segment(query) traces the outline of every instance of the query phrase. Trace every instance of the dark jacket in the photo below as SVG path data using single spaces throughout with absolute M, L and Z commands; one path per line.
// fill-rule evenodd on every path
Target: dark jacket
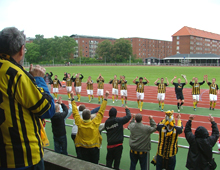
M 56 137 L 60 137 L 66 135 L 65 122 L 64 120 L 68 113 L 68 109 L 65 105 L 65 104 L 62 103 L 61 105 L 63 110 L 62 114 L 61 112 L 59 112 L 55 113 L 53 117 L 51 118 L 52 126 L 52 131 L 54 136 Z
M 197 128 L 194 136 L 191 130 L 191 125 L 192 121 L 190 119 L 186 124 L 185 130 L 184 132 L 187 140 L 190 146 L 188 153 L 187 161 L 186 166 L 189 170 L 209 170 L 209 167 L 208 162 L 211 161 L 212 157 L 212 148 L 215 144 L 216 143 L 218 138 L 219 138 L 219 131 L 217 125 L 214 121 L 212 123 L 211 121 L 212 127 L 212 133 L 210 137 L 208 131 L 204 127 L 200 126 Z
M 53 74 L 51 71 L 49 75 L 49 73 L 45 73 L 48 74 L 49 84 L 53 84 L 52 78 L 50 78 L 54 75 Z M 45 83 L 46 81 L 46 74 L 44 77 Z
M 131 118 L 131 114 L 129 109 L 126 109 L 126 116 L 122 117 L 111 117 L 106 120 L 105 125 L 105 129 L 107 132 L 107 139 L 108 145 L 113 145 L 123 143 L 123 138 L 124 140 L 123 133 L 123 125 L 127 123 Z

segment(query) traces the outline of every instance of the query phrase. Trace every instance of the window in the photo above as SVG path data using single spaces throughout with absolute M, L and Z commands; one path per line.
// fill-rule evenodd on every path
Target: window
M 77 45 L 78 44 L 78 40 L 76 40 Z
M 179 36 L 177 36 L 176 39 L 179 40 Z
M 179 41 L 177 41 L 177 45 L 179 45 Z
M 193 46 L 190 46 L 190 50 L 193 50 Z
M 84 39 L 82 42 L 84 43 Z
M 140 42 L 139 45 L 140 47 Z
M 140 56 L 140 53 L 139 54 Z
M 190 44 L 194 44 L 193 41 L 190 41 Z
M 177 45 L 176 50 L 179 50 L 179 46 L 178 47 Z

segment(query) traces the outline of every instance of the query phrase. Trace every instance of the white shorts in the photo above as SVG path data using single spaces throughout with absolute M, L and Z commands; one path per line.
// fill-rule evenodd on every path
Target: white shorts
M 76 86 L 75 91 L 77 92 L 75 93 L 80 93 L 81 91 L 81 86 Z
M 72 90 L 72 86 L 66 86 L 66 88 L 67 92 L 71 92 Z
M 93 95 L 93 90 L 87 90 L 87 95 Z
M 103 89 L 97 89 L 97 95 L 99 96 L 103 96 Z
M 209 94 L 210 100 L 211 101 L 217 101 L 217 95 Z
M 118 89 L 112 88 L 112 94 L 114 95 L 118 95 Z
M 200 95 L 193 95 L 193 100 L 199 101 Z
M 137 92 L 137 99 L 144 100 L 144 93 L 141 93 Z
M 127 97 L 127 90 L 121 90 L 120 92 L 121 96 L 123 96 Z
M 59 92 L 58 88 L 53 88 L 53 93 L 58 93 Z
M 165 93 L 158 93 L 157 98 L 160 102 L 161 101 L 165 100 Z

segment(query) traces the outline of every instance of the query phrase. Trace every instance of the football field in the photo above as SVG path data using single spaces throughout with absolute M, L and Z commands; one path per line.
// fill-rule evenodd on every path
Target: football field
M 128 106 L 130 109 L 132 114 L 141 113 L 137 107 L 135 87 L 136 87 L 132 82 L 136 76 L 140 76 L 148 78 L 150 82 L 149 84 L 145 86 L 145 96 L 142 114 L 143 116 L 143 123 L 149 125 L 148 115 L 152 115 L 157 124 L 164 118 L 165 114 L 158 109 L 157 96 L 157 88 L 154 84 L 154 81 L 158 78 L 163 77 L 167 77 L 169 81 L 175 76 L 181 77 L 181 74 L 185 74 L 189 82 L 194 77 L 198 77 L 199 81 L 203 81 L 203 75 L 209 75 L 209 82 L 213 76 L 217 79 L 217 84 L 220 84 L 218 71 L 219 72 L 220 68 L 214 67 L 180 67 L 148 66 L 68 66 L 66 67 L 48 67 L 46 72 L 52 71 L 54 75 L 58 75 L 58 79 L 62 80 L 64 72 L 73 73 L 82 73 L 84 77 L 82 86 L 81 101 L 76 104 L 85 104 L 88 109 L 92 109 L 100 105 L 97 98 L 97 84 L 94 83 L 94 98 L 89 104 L 86 92 L 86 81 L 88 76 L 92 76 L 94 82 L 100 73 L 105 79 L 104 89 L 109 91 L 111 95 L 111 84 L 107 84 L 110 78 L 113 79 L 114 74 L 118 75 L 125 75 L 128 82 Z M 190 86 L 185 86 L 184 91 L 185 103 L 181 112 L 181 119 L 184 127 L 190 114 L 194 114 L 197 116 L 193 122 L 192 129 L 193 133 L 198 126 L 205 126 L 211 135 L 211 125 L 207 118 L 210 113 L 215 117 L 215 120 L 219 125 L 220 121 L 220 103 L 218 100 L 215 111 L 209 110 L 208 85 L 205 83 L 202 87 L 201 91 L 200 102 L 196 111 L 193 110 L 191 90 Z M 176 100 L 174 90 L 174 86 L 170 84 L 166 92 L 165 106 L 164 110 L 174 110 L 174 115 L 177 114 Z M 108 117 L 108 112 L 111 107 L 115 107 L 118 111 L 117 116 L 121 117 L 125 115 L 124 109 L 121 105 L 120 95 L 117 102 L 113 103 L 110 94 L 108 102 L 108 105 L 104 114 L 103 123 Z M 120 168 L 123 169 L 129 169 L 130 164 L 129 151 L 129 139 L 125 138 L 123 145 L 124 148 Z M 185 166 L 188 150 L 180 148 L 177 157 L 177 162 L 176 169 L 185 170 Z M 68 153 L 76 156 L 74 144 L 70 136 L 71 134 L 71 127 L 66 127 L 67 131 L 68 147 Z M 100 150 L 100 163 L 105 164 L 105 158 L 107 150 L 106 147 L 106 135 L 102 134 L 103 138 L 102 147 Z M 50 145 L 49 147 L 53 149 L 53 137 L 51 129 L 51 124 L 47 122 L 46 130 L 50 141 Z M 67 104 L 66 88 L 59 88 L 59 94 L 63 99 L 65 104 Z M 183 145 L 188 146 L 183 132 L 179 138 L 179 145 Z M 152 144 L 152 149 L 150 153 L 150 161 L 157 151 L 157 144 Z M 158 134 L 156 131 L 152 136 L 152 140 L 158 140 Z M 130 135 L 130 131 L 126 129 L 128 125 L 126 123 L 124 132 L 126 135 Z M 73 117 L 71 115 L 66 123 L 71 125 Z M 220 155 L 214 155 L 216 162 L 220 162 Z M 217 152 L 217 144 L 213 149 Z M 150 169 L 155 169 L 152 164 Z M 136 169 L 140 169 L 138 164 Z M 181 78 L 183 83 L 184 78 Z

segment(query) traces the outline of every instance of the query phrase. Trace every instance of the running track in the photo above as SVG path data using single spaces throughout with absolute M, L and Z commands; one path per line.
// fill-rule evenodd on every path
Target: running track
M 165 116 L 164 112 L 149 110 L 144 109 L 142 112 L 143 118 L 143 123 L 149 125 L 149 120 L 147 116 L 152 115 L 156 123 L 160 122 L 164 117 Z M 192 127 L 193 133 L 198 126 L 203 126 L 208 129 L 209 133 L 211 132 L 211 124 L 208 120 L 208 116 L 202 116 L 196 115 L 196 117 L 194 121 L 193 119 Z M 145 97 L 144 102 L 153 103 L 158 103 L 157 100 L 157 86 L 146 86 L 145 89 Z M 172 87 L 167 87 L 165 102 L 165 104 L 167 104 L 176 105 L 176 101 L 174 89 L 174 86 L 170 85 Z M 200 101 L 198 105 L 198 107 L 209 108 L 209 97 L 208 90 L 206 89 L 201 89 L 201 96 Z M 184 105 L 189 106 L 193 106 L 192 101 L 191 89 L 189 88 L 184 88 L 183 91 L 185 101 Z M 134 85 L 128 85 L 128 100 L 132 101 L 136 101 L 136 90 L 135 92 L 136 86 Z M 99 104 L 84 103 L 78 102 L 77 101 L 77 105 L 81 104 L 85 104 L 88 109 L 92 109 L 99 106 Z M 117 116 L 121 117 L 125 115 L 125 111 L 123 107 L 120 107 L 114 106 L 117 110 L 118 111 Z M 184 127 L 189 117 L 189 114 L 181 114 L 181 119 Z M 105 111 L 103 120 L 101 121 L 104 122 L 108 117 L 108 113 L 109 109 L 113 106 L 107 106 Z M 82 82 L 82 90 L 81 95 L 83 96 L 87 96 L 86 89 L 86 84 Z M 109 84 L 105 84 L 104 89 L 104 91 L 108 90 L 111 95 L 112 88 L 113 87 Z M 139 109 L 134 108 L 130 108 L 131 113 L 133 114 L 140 113 Z M 66 94 L 66 89 L 64 88 L 60 88 L 59 90 L 59 94 Z M 94 97 L 97 97 L 97 84 L 94 84 Z M 220 117 L 215 117 L 215 122 L 220 123 Z M 220 102 L 218 101 L 216 105 L 216 109 L 220 109 Z M 184 133 L 183 132 L 180 136 L 184 137 Z M 127 128 L 128 124 L 127 125 L 126 123 L 125 128 Z M 65 101 L 65 104 L 67 104 L 67 101 Z M 218 126 L 220 130 L 220 125 L 218 125 Z M 73 119 L 72 115 L 70 118 Z M 109 98 L 111 98 L 110 94 Z M 94 99 L 92 100 L 96 100 L 98 99 Z M 177 113 L 173 114 L 176 115 Z M 205 83 L 204 86 L 206 85 Z M 120 96 L 119 99 L 120 100 Z

